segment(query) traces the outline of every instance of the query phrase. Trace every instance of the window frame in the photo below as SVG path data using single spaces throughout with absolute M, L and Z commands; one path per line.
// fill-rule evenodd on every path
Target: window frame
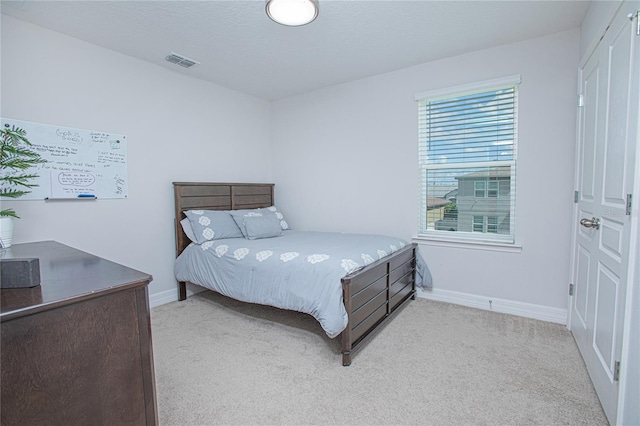
M 420 181 L 418 234 L 417 239 L 447 242 L 468 242 L 493 245 L 497 244 L 516 247 L 516 226 L 515 222 L 516 212 L 516 181 L 518 134 L 519 100 L 519 86 L 521 82 L 521 75 L 512 76 L 463 85 L 449 87 L 417 93 L 414 98 L 418 103 L 418 125 L 419 129 L 418 142 L 419 153 L 418 157 Z M 480 93 L 500 90 L 510 87 L 514 87 L 513 147 L 513 155 L 511 161 L 484 161 L 461 163 L 446 163 L 442 166 L 431 164 L 426 164 L 426 154 L 422 152 L 428 148 L 422 144 L 427 138 L 422 134 L 420 118 L 421 102 L 432 101 L 447 98 L 453 98 Z M 433 229 L 427 229 L 427 177 L 428 171 L 462 168 L 482 167 L 487 168 L 511 166 L 510 187 L 509 234 L 497 234 L 501 224 L 488 225 L 487 215 L 483 215 L 483 233 L 474 231 L 475 223 L 472 217 L 472 232 L 458 231 L 453 232 Z M 500 198 L 501 185 L 499 180 L 487 179 L 474 183 L 474 198 L 492 199 L 496 200 Z M 480 190 L 476 186 L 478 182 L 484 182 L 483 198 L 478 196 Z M 495 227 L 495 232 L 487 232 L 489 227 Z

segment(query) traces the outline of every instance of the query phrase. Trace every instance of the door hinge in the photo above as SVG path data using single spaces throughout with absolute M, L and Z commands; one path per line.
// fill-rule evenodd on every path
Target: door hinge
M 584 105 L 584 96 L 583 94 L 579 94 L 578 96 L 577 105 L 579 107 L 583 107 Z
M 574 191 L 574 203 L 578 203 L 579 201 L 579 191 Z
M 636 20 L 636 35 L 640 35 L 640 10 L 638 10 L 633 13 L 628 14 L 627 16 L 632 22 L 635 18 Z
M 632 207 L 632 194 L 627 194 L 626 199 L 626 215 L 631 215 Z
M 613 379 L 615 381 L 619 381 L 620 377 L 620 361 L 616 361 L 614 364 Z
M 570 284 L 569 287 L 569 295 L 572 296 L 574 295 L 574 284 Z

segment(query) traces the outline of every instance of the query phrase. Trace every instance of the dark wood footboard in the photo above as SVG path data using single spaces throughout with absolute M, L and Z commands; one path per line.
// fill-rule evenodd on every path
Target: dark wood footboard
M 415 299 L 415 252 L 417 247 L 417 243 L 412 243 L 389 256 L 379 260 L 354 273 L 348 275 L 342 279 L 344 304 L 348 315 L 348 326 L 342 333 L 342 358 L 343 366 L 350 366 L 352 355 L 360 348 L 411 299 Z

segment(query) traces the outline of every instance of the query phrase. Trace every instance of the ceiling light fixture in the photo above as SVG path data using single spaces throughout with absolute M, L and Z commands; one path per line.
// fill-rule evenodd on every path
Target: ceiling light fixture
M 309 23 L 316 19 L 319 10 L 317 0 L 268 0 L 266 6 L 266 13 L 272 20 L 280 24 L 288 26 L 301 26 Z

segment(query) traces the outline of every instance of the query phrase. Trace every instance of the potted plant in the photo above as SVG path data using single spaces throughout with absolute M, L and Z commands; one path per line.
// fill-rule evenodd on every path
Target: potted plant
M 27 138 L 25 130 L 17 127 L 6 124 L 0 130 L 0 197 L 13 198 L 18 198 L 30 192 L 29 188 L 39 186 L 31 181 L 39 175 L 26 171 L 37 164 L 47 162 L 38 153 L 31 150 L 32 145 Z M 12 241 L 13 225 L 13 218 L 20 218 L 13 209 L 1 209 L 0 214 L 0 248 L 9 247 Z

